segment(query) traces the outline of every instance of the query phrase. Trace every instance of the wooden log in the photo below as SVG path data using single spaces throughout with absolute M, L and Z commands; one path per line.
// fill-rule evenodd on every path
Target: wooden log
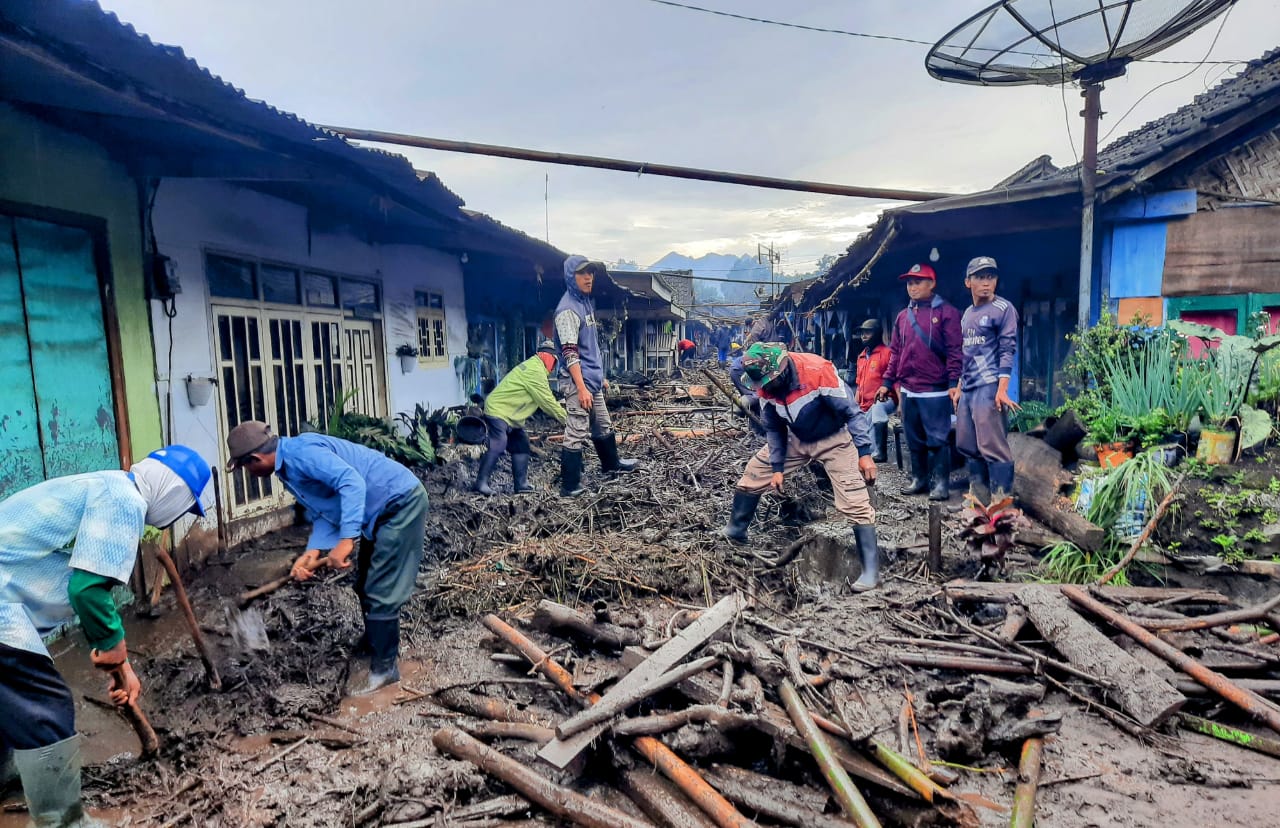
M 930 503 L 928 511 L 928 544 L 927 563 L 929 571 L 934 574 L 939 574 L 942 570 L 942 555 L 941 532 L 942 521 L 941 504 L 937 503 Z
M 1182 601 L 1186 603 L 1207 604 L 1230 604 L 1232 600 L 1220 592 L 1200 589 L 1153 587 L 1121 587 L 1108 585 L 1104 587 L 1091 587 L 1091 593 L 1116 603 L 1148 603 Z M 1008 603 L 1016 601 L 1019 594 L 1027 590 L 1054 589 L 1051 585 L 980 582 L 960 579 L 943 584 L 944 594 L 953 601 L 967 601 L 985 603 Z
M 459 686 L 436 691 L 435 697 L 444 707 L 472 716 L 502 722 L 533 724 L 550 728 L 554 718 L 550 711 L 533 708 L 520 708 L 506 700 L 471 692 Z
M 632 670 L 612 687 L 606 695 L 623 697 L 668 671 L 736 617 L 745 604 L 741 596 L 735 594 L 726 597 L 701 614 L 697 619 L 657 650 L 641 665 Z M 597 724 L 566 739 L 555 739 L 539 750 L 538 757 L 558 768 L 564 769 L 604 731 L 606 724 Z
M 789 680 L 784 680 L 779 690 L 782 699 L 793 724 L 809 746 L 810 751 L 828 783 L 835 797 L 848 817 L 860 828 L 880 828 L 881 824 L 846 772 L 835 757 L 826 738 L 813 721 L 800 698 L 799 694 Z
M 1006 614 L 1006 617 L 997 636 L 1003 641 L 1011 642 L 1015 640 L 1027 622 L 1026 608 L 1020 603 L 1009 604 Z
M 1068 410 L 1045 431 L 1043 439 L 1044 443 L 1059 453 L 1062 458 L 1068 463 L 1075 459 L 1074 455 L 1076 446 L 1087 435 L 1087 429 L 1073 410 Z
M 823 813 L 827 797 L 810 788 L 728 765 L 715 765 L 704 773 L 709 781 L 731 800 L 774 821 L 802 828 L 849 828 L 850 821 Z
M 1274 698 L 1280 698 L 1280 680 L 1268 679 L 1259 679 L 1240 678 L 1232 680 L 1237 686 L 1263 696 Z M 1185 695 L 1200 697 L 1212 694 L 1212 692 L 1199 683 L 1188 678 L 1184 679 L 1180 678 L 1175 681 L 1175 687 Z
M 1176 631 L 1185 631 L 1198 630 L 1262 620 L 1280 605 L 1280 593 L 1264 603 L 1250 607 L 1192 618 L 1174 619 L 1159 619 L 1149 618 L 1131 619 L 1133 623 L 1149 630 Z
M 456 728 L 445 728 L 435 732 L 432 741 L 439 750 L 470 762 L 513 788 L 526 798 L 559 817 L 586 828 L 652 828 L 647 823 L 573 791 L 555 784 L 528 768 L 496 751 Z
M 623 692 L 609 691 L 593 706 L 574 715 L 559 724 L 555 729 L 555 736 L 563 741 L 598 724 L 605 723 L 630 707 L 661 691 L 677 684 L 685 679 L 703 672 L 718 663 L 719 659 L 715 656 L 707 656 L 656 676 Z
M 541 746 L 550 741 L 555 735 L 553 729 L 534 724 L 521 722 L 508 722 L 486 721 L 473 724 L 459 724 L 461 730 L 478 739 L 514 739 L 533 742 Z
M 929 653 L 901 653 L 895 656 L 899 664 L 936 669 L 944 669 L 965 672 L 972 672 L 1017 675 L 1027 675 L 1032 673 L 1032 668 L 1025 664 L 998 661 L 993 659 L 962 656 L 941 655 Z
M 536 629 L 570 633 L 575 639 L 617 650 L 641 643 L 641 638 L 638 631 L 607 623 L 597 623 L 595 619 L 564 605 L 548 600 L 539 601 L 531 622 Z
M 665 744 L 653 737 L 643 736 L 633 740 L 632 747 L 678 787 L 721 828 L 748 828 L 751 824 L 721 795 Z M 573 686 L 572 676 L 532 641 L 493 615 L 488 615 L 481 622 L 526 658 L 563 692 L 584 705 L 598 701 L 601 697 L 594 693 L 583 695 Z
M 1097 551 L 1104 541 L 1104 531 L 1073 510 L 1063 507 L 1061 492 L 1064 483 L 1061 454 L 1043 441 L 1020 434 L 1009 434 L 1009 442 L 1015 465 L 1014 493 L 1020 505 L 1032 516 L 1086 551 Z
M 1243 688 L 1161 640 L 1157 636 L 1134 623 L 1090 596 L 1078 588 L 1064 585 L 1060 589 L 1070 600 L 1106 621 L 1222 697 L 1280 733 L 1280 709 L 1256 694 Z
M 696 705 L 668 713 L 621 720 L 613 725 L 613 732 L 618 735 L 632 736 L 639 735 L 655 735 L 677 729 L 693 722 L 711 722 L 717 731 L 722 732 L 754 726 L 756 716 L 727 710 L 715 704 Z
M 714 823 L 695 807 L 665 778 L 650 771 L 632 768 L 622 771 L 619 776 L 620 789 L 656 824 L 670 828 L 714 828 Z
M 1186 698 L 1161 677 L 1116 645 L 1095 627 L 1076 613 L 1062 594 L 1044 590 L 1027 590 L 1020 597 L 1030 620 L 1046 640 L 1074 666 L 1111 682 L 1112 686 L 1109 694 L 1124 711 L 1142 725 L 1152 727 L 1166 720 L 1185 704 Z

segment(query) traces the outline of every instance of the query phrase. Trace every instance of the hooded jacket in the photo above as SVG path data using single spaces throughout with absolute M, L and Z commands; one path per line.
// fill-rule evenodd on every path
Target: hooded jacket
M 790 365 L 784 374 L 791 380 L 782 396 L 774 396 L 762 387 L 758 392 L 762 409 L 762 419 L 766 428 L 772 471 L 784 471 L 787 452 L 787 436 L 790 431 L 801 443 L 813 443 L 831 436 L 841 429 L 848 429 L 860 456 L 872 453 L 870 433 L 865 414 L 854 404 L 850 389 L 839 378 L 832 363 L 815 354 L 789 352 Z
M 561 354 L 561 363 L 558 375 L 561 383 L 574 383 L 568 368 L 576 363 L 580 366 L 585 387 L 593 394 L 603 390 L 604 376 L 603 362 L 598 341 L 594 299 L 578 290 L 574 271 L 588 260 L 585 256 L 571 255 L 564 261 L 564 275 L 566 291 L 557 306 L 554 316 L 555 340 Z
M 900 384 L 904 391 L 917 394 L 944 393 L 957 384 L 962 371 L 963 348 L 960 312 L 952 305 L 936 293 L 926 306 L 912 301 L 896 318 L 889 346 L 891 355 L 882 379 L 883 387 L 892 389 L 895 384 Z M 909 310 L 916 311 L 916 320 L 924 336 L 917 334 L 911 324 Z M 940 358 L 926 340 L 934 341 L 945 355 L 945 359 Z

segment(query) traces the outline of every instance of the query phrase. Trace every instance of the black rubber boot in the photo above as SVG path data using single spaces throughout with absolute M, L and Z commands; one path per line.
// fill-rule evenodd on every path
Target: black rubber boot
M 581 485 L 582 468 L 583 464 L 582 451 L 573 449 L 561 449 L 561 497 L 576 497 L 583 494 L 584 490 Z
M 903 494 L 914 495 L 923 494 L 929 491 L 928 450 L 914 450 L 910 451 L 910 458 L 912 477 L 911 481 L 899 491 Z
M 882 423 L 873 423 L 872 426 L 874 445 L 874 453 L 871 458 L 877 463 L 887 462 L 887 454 L 888 422 Z
M 862 572 L 858 579 L 850 586 L 854 592 L 864 592 L 876 588 L 879 584 L 879 558 L 878 543 L 875 524 L 854 525 L 854 539 L 861 562 Z
M 969 481 L 969 493 L 977 500 L 985 506 L 992 500 L 991 484 L 987 462 L 983 460 L 968 459 L 966 464 Z
M 363 670 L 354 672 L 348 682 L 348 695 L 358 696 L 369 694 L 400 680 L 398 668 L 399 634 L 399 618 L 387 619 L 366 619 L 366 629 L 371 651 L 371 658 L 367 673 Z
M 756 511 L 761 495 L 735 491 L 732 503 L 731 513 L 728 523 L 721 532 L 725 538 L 735 543 L 744 544 L 748 542 L 748 529 Z
M 487 452 L 480 460 L 476 480 L 472 490 L 485 495 L 490 495 L 494 493 L 489 484 L 490 477 L 495 469 L 500 455 L 494 452 Z
M 945 447 L 930 450 L 929 455 L 930 484 L 929 495 L 929 501 L 947 501 L 950 496 L 949 486 L 950 470 L 950 447 Z
M 526 453 L 520 453 L 511 455 L 512 472 L 514 484 L 514 493 L 519 494 L 533 492 L 534 488 L 528 484 L 528 471 L 530 463 L 531 455 Z
M 616 439 L 616 434 L 610 434 L 600 438 L 593 438 L 593 442 L 600 460 L 602 471 L 607 474 L 629 473 L 637 469 L 639 465 L 639 460 L 631 459 L 620 459 Z
M 992 496 L 1001 495 L 1011 495 L 1013 491 L 1015 474 L 1013 463 L 988 463 Z

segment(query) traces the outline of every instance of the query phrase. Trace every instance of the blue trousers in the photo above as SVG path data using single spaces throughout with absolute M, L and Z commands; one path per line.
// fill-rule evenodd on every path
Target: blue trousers
M 904 432 L 910 451 L 920 451 L 940 449 L 948 446 L 951 427 L 951 418 L 953 407 L 948 396 L 944 395 L 936 397 L 920 397 L 905 394 L 901 395 L 901 418 Z
M 75 735 L 73 695 L 49 657 L 0 644 L 0 712 L 0 758 L 10 750 L 30 750 L 52 745 Z
M 728 347 L 720 347 L 717 349 L 718 357 L 718 361 L 723 364 L 727 361 L 728 353 Z

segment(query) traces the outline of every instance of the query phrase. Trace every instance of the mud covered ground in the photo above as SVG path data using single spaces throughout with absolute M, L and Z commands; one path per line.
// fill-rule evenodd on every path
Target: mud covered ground
M 225 690 L 213 694 L 169 595 L 158 618 L 129 619 L 132 658 L 144 685 L 143 704 L 163 742 L 158 759 L 138 761 L 136 739 L 123 721 L 96 701 L 106 697 L 81 648 L 71 642 L 54 649 L 59 666 L 77 691 L 78 726 L 87 737 L 86 794 L 95 812 L 121 826 L 552 825 L 556 821 L 519 809 L 469 820 L 467 808 L 510 792 L 469 764 L 444 757 L 430 743 L 435 729 L 465 721 L 429 697 L 443 688 L 462 687 L 528 704 L 553 716 L 572 712 L 556 691 L 526 670 L 490 658 L 494 646 L 477 619 L 487 611 L 518 620 L 543 595 L 575 606 L 602 599 L 618 613 L 660 629 L 681 608 L 705 606 L 736 588 L 750 594 L 764 623 L 858 658 L 835 657 L 856 686 L 878 738 L 894 742 L 904 689 L 916 695 L 923 745 L 934 758 L 935 701 L 964 694 L 969 676 L 898 666 L 879 637 L 936 634 L 941 597 L 922 567 L 925 520 L 922 500 L 897 496 L 902 474 L 886 465 L 875 495 L 889 570 L 883 589 L 857 597 L 847 593 L 841 576 L 858 572 L 832 543 L 816 543 L 795 563 L 779 570 L 710 536 L 727 516 L 731 485 L 759 438 L 730 434 L 667 446 L 651 437 L 626 447 L 650 464 L 650 473 L 612 482 L 569 505 L 554 497 L 549 464 L 535 461 L 536 496 L 480 498 L 461 492 L 471 470 L 462 462 L 433 471 L 427 483 L 434 503 L 419 591 L 404 614 L 403 685 L 360 700 L 343 697 L 350 645 L 358 633 L 358 609 L 344 574 L 331 573 L 316 583 L 289 586 L 255 604 L 269 635 L 269 652 L 246 653 L 231 636 L 236 594 L 282 574 L 306 540 L 296 528 L 263 538 L 206 567 L 189 585 L 197 614 L 215 651 Z M 1254 826 L 1274 823 L 1280 761 L 1178 730 L 1138 741 L 1059 693 L 1051 692 L 1042 707 L 1065 713 L 1061 732 L 1048 740 L 1037 826 L 1060 826 Z M 804 532 L 821 534 L 829 496 L 807 471 L 788 481 L 790 499 L 767 499 L 755 524 L 759 552 L 779 552 Z M 823 788 L 809 761 L 750 736 L 698 740 L 696 762 L 729 761 Z M 1009 804 L 1016 778 L 1016 753 L 988 752 L 970 762 L 953 789 Z M 943 824 L 893 798 L 871 795 L 885 825 Z M 961 544 L 949 539 L 943 546 L 947 576 L 971 576 L 977 567 Z M 573 784 L 623 809 L 610 777 L 588 773 Z M 507 740 L 496 746 L 557 779 L 570 779 L 536 763 L 531 744 Z M 608 678 L 583 652 L 574 667 L 586 682 Z M 531 635 L 572 665 L 575 653 L 554 636 Z M 980 825 L 1007 825 L 1007 815 L 978 807 Z M 23 824 L 20 813 L 0 815 L 0 826 Z M 1014 559 L 1014 575 L 1030 561 Z

